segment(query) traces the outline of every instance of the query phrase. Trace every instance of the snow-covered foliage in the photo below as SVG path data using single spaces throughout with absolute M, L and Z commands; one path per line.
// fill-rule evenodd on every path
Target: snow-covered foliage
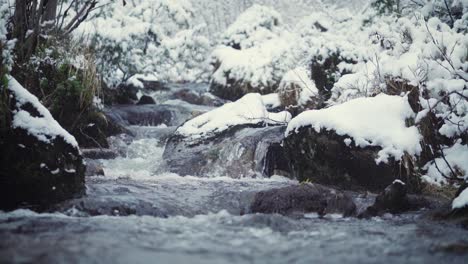
M 264 6 L 254 5 L 243 13 L 226 31 L 223 36 L 221 45 L 212 52 L 212 60 L 215 67 L 215 71 L 212 76 L 212 81 L 217 84 L 229 87 L 230 81 L 239 82 L 260 91 L 266 88 L 277 87 L 284 73 L 292 67 L 295 61 L 293 44 L 290 40 L 294 36 L 283 28 L 281 22 L 281 17 L 277 12 L 270 8 Z
M 308 71 L 303 67 L 299 67 L 294 69 L 287 72 L 283 77 L 279 86 L 278 91 L 281 99 L 284 106 L 296 106 L 305 107 L 312 101 L 317 99 L 319 92 L 315 85 L 315 83 L 310 79 Z
M 453 146 L 445 148 L 443 152 L 445 156 L 444 158 L 440 157 L 435 159 L 427 164 L 426 164 L 425 168 L 428 172 L 423 177 L 424 181 L 437 185 L 439 185 L 448 183 L 446 178 L 442 175 L 451 175 L 452 170 L 460 176 L 464 175 L 468 180 L 468 146 L 461 144 L 461 140 L 458 140 Z
M 202 35 L 200 26 L 193 25 L 193 9 L 189 0 L 172 1 L 168 0 L 146 1 L 140 0 L 128 1 L 125 7 L 120 1 L 107 0 L 103 9 L 96 17 L 81 25 L 76 34 L 91 34 L 91 43 L 95 48 L 97 52 L 100 66 L 106 81 L 111 86 L 126 80 L 135 74 L 151 73 L 161 80 L 188 81 L 197 81 L 207 77 L 202 74 L 208 70 L 203 69 L 208 66 L 208 55 L 209 41 Z
M 36 97 L 30 93 L 23 87 L 12 77 L 8 77 L 8 88 L 17 102 L 16 109 L 13 113 L 12 128 L 20 128 L 26 130 L 31 135 L 35 137 L 39 140 L 48 144 L 57 137 L 61 137 L 66 142 L 78 149 L 78 144 L 74 137 L 61 127 L 46 108 L 42 105 Z M 32 115 L 30 112 L 23 109 L 25 106 L 32 107 L 40 115 L 38 116 Z
M 414 155 L 420 154 L 421 148 L 419 143 L 421 136 L 415 126 L 407 127 L 405 124 L 406 119 L 415 116 L 406 98 L 397 96 L 392 96 L 381 94 L 375 97 L 354 99 L 342 104 L 319 110 L 310 110 L 303 113 L 292 119 L 288 125 L 286 136 L 305 126 L 312 126 L 318 133 L 322 130 L 332 130 L 339 135 L 350 137 L 351 141 L 346 142 L 348 146 L 353 142 L 356 147 L 377 146 L 383 147 L 378 154 L 377 163 L 383 162 L 387 162 L 389 157 L 393 157 L 398 161 L 405 152 Z
M 282 22 L 281 15 L 276 11 L 268 7 L 259 5 L 253 5 L 238 17 L 236 21 L 225 31 L 220 42 L 224 45 L 233 47 L 237 49 L 247 49 L 259 45 L 268 40 L 275 39 L 281 34 L 283 29 L 281 28 Z
M 226 104 L 216 109 L 201 115 L 187 122 L 177 129 L 176 133 L 185 137 L 193 139 L 203 139 L 226 130 L 231 127 L 238 125 L 255 124 L 269 124 L 274 125 L 287 123 L 291 118 L 289 112 L 271 113 L 266 110 L 265 103 L 261 95 L 257 93 L 251 93 L 234 102 Z
M 0 49 L 1 53 L 0 67 L 5 67 L 9 70 L 11 70 L 11 66 L 13 62 L 12 50 L 14 46 L 14 40 L 7 40 L 7 25 L 9 14 L 9 4 L 6 2 L 1 2 L 0 5 Z

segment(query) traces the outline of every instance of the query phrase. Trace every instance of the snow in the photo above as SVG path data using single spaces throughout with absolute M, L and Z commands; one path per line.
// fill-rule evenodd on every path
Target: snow
M 387 162 L 390 156 L 394 157 L 396 160 L 400 160 L 405 151 L 412 155 L 420 154 L 421 148 L 419 144 L 421 136 L 415 126 L 406 127 L 405 122 L 406 118 L 413 118 L 414 114 L 405 97 L 393 96 L 382 94 L 375 97 L 355 99 L 342 104 L 319 110 L 310 110 L 302 113 L 292 119 L 288 125 L 286 132 L 286 136 L 296 132 L 302 127 L 311 126 L 319 133 L 322 129 L 335 131 L 338 135 L 347 136 L 352 138 L 356 146 L 360 147 L 373 146 L 379 146 L 383 149 L 379 151 L 376 163 Z
M 87 36 L 96 51 L 97 59 L 97 65 L 109 87 L 115 86 L 136 74 L 149 74 L 155 76 L 160 80 L 183 81 L 189 81 L 193 82 L 207 79 L 207 74 L 210 70 L 209 63 L 210 42 L 203 34 L 203 26 L 194 22 L 193 6 L 189 0 L 157 0 L 151 1 L 141 0 L 127 1 L 127 5 L 123 6 L 121 1 L 103 0 L 100 3 L 101 8 L 95 12 L 93 17 L 81 24 L 75 33 L 76 37 Z
M 249 86 L 260 89 L 275 87 L 278 85 L 285 72 L 294 66 L 296 61 L 295 56 L 296 56 L 293 39 L 294 35 L 281 26 L 281 16 L 275 11 L 268 7 L 257 5 L 253 5 L 238 17 L 236 21 L 228 28 L 221 39 L 221 45 L 214 49 L 211 55 L 213 64 L 215 65 L 215 71 L 212 75 L 212 82 L 225 86 L 228 86 L 228 79 L 237 81 Z
M 455 198 L 452 203 L 452 209 L 460 209 L 465 207 L 468 206 L 468 188 L 467 188 L 461 192 L 458 197 Z
M 279 97 L 277 93 L 272 93 L 270 94 L 264 95 L 263 94 L 262 99 L 264 103 L 267 108 L 276 108 L 281 106 L 281 103 Z
M 259 45 L 247 49 L 239 50 L 225 46 L 221 46 L 215 49 L 211 55 L 213 63 L 219 66 L 211 77 L 213 82 L 222 85 L 227 85 L 227 78 L 245 82 L 249 84 L 253 87 L 258 87 L 261 89 L 265 87 L 270 87 L 280 82 L 283 75 L 293 64 L 290 51 L 293 48 L 291 43 L 284 38 L 278 38 L 276 39 L 268 40 Z
M 241 14 L 240 14 L 234 23 L 230 25 L 228 29 L 224 33 L 221 41 L 223 45 L 230 46 L 238 45 L 241 49 L 245 49 L 253 47 L 266 41 L 272 39 L 276 39 L 281 32 L 282 17 L 278 12 L 269 7 L 255 4 Z
M 402 185 L 406 185 L 404 182 L 398 179 L 394 180 L 392 184 L 398 183 Z
M 221 132 L 233 126 L 247 124 L 258 124 L 262 123 L 274 125 L 287 123 L 291 117 L 289 113 L 285 111 L 278 113 L 270 113 L 267 111 L 261 95 L 257 93 L 251 93 L 234 102 L 228 103 L 220 107 L 188 121 L 177 129 L 176 133 L 192 139 L 198 139 L 208 137 L 213 134 Z
M 311 80 L 309 76 L 309 72 L 303 67 L 298 67 L 289 71 L 284 75 L 279 86 L 278 90 L 281 91 L 286 92 L 290 90 L 299 90 L 297 94 L 296 102 L 297 102 L 299 106 L 304 106 L 314 98 L 318 96 L 319 92 L 315 85 L 315 83 Z
M 463 177 L 468 180 L 468 146 L 462 144 L 460 140 L 450 147 L 446 147 L 443 151 L 445 158 L 449 163 L 451 168 L 458 171 L 461 174 L 460 177 Z M 425 165 L 423 169 L 427 170 L 427 173 L 423 177 L 424 180 L 432 184 L 439 185 L 446 184 L 447 182 L 445 178 L 440 174 L 439 169 L 444 175 L 448 176 L 451 175 L 451 171 L 449 167 L 443 158 L 436 158 L 435 160 L 431 161 Z
M 75 138 L 59 125 L 59 123 L 54 119 L 50 113 L 39 101 L 35 96 L 30 93 L 23 87 L 12 77 L 8 75 L 8 88 L 12 93 L 17 101 L 16 108 L 18 109 L 13 112 L 12 128 L 20 128 L 26 130 L 31 135 L 41 141 L 49 144 L 57 137 L 61 137 L 65 142 L 78 149 L 78 144 Z M 21 108 L 28 103 L 32 105 L 37 110 L 41 117 L 35 117 Z

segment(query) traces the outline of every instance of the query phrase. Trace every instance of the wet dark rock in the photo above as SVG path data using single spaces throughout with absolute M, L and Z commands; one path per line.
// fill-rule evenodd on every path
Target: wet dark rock
M 138 101 L 138 97 L 137 94 L 139 90 L 139 88 L 131 84 L 121 84 L 115 88 L 111 88 L 106 86 L 103 87 L 104 100 L 105 105 L 123 104 L 133 104 Z
M 170 89 L 166 86 L 166 84 L 165 83 L 158 81 L 150 80 L 138 79 L 143 85 L 144 89 L 154 91 L 162 91 Z
M 181 175 L 197 175 L 201 176 L 216 175 L 227 176 L 237 178 L 260 175 L 270 176 L 276 172 L 288 173 L 289 169 L 283 152 L 279 149 L 279 144 L 283 138 L 285 127 L 268 127 L 245 125 L 239 125 L 231 128 L 214 136 L 204 140 L 196 141 L 177 135 L 171 137 L 167 142 L 163 156 L 168 170 Z
M 173 99 L 178 99 L 187 102 L 191 104 L 199 105 L 212 106 L 220 106 L 227 102 L 227 101 L 220 98 L 211 94 L 206 92 L 202 92 L 194 90 L 188 89 L 180 89 L 182 90 L 175 91 L 173 95 L 172 96 Z
M 391 160 L 386 164 L 382 163 L 376 164 L 375 159 L 381 148 L 376 146 L 361 148 L 353 146 L 347 146 L 344 142 L 346 137 L 338 135 L 332 131 L 326 131 L 316 132 L 311 126 L 300 128 L 297 132 L 292 134 L 285 138 L 283 144 L 290 162 L 293 174 L 299 181 L 308 180 L 323 184 L 339 186 L 341 188 L 355 190 L 367 190 L 379 192 L 383 190 L 396 179 L 404 179 L 410 192 L 416 192 L 420 186 L 418 178 L 411 175 L 411 171 L 405 170 L 399 161 Z
M 365 217 L 381 215 L 385 213 L 393 213 L 391 214 L 401 213 L 410 209 L 410 203 L 407 196 L 407 187 L 403 182 L 399 181 L 395 181 L 376 197 L 374 204 L 366 209 L 366 211 L 361 214 L 360 217 Z
M 386 213 L 399 214 L 409 211 L 423 209 L 421 208 L 430 209 L 436 209 L 442 207 L 443 203 L 440 199 L 419 195 L 413 195 L 407 194 L 407 188 L 406 184 L 400 181 L 395 181 L 390 185 L 375 198 L 374 204 L 368 207 L 362 212 L 357 217 L 366 218 L 376 216 L 380 216 Z
M 238 80 L 232 79 L 227 76 L 226 79 L 226 84 L 219 84 L 213 81 L 210 86 L 210 92 L 214 95 L 226 100 L 235 101 L 247 94 L 251 93 L 270 94 L 275 92 L 279 85 L 280 80 L 276 83 L 268 87 L 260 87 L 252 86 L 250 83 L 243 80 Z
M 274 213 L 289 215 L 309 213 L 317 213 L 322 216 L 329 213 L 340 213 L 344 216 L 350 216 L 354 214 L 356 210 L 356 206 L 351 197 L 342 192 L 316 184 L 303 183 L 301 184 L 264 191 L 257 193 L 251 206 L 252 213 L 265 213 L 269 214 Z
M 113 159 L 117 157 L 119 155 L 118 154 L 115 150 L 109 149 L 104 149 L 95 148 L 91 149 L 81 149 L 82 154 L 84 158 L 93 159 Z
M 151 97 L 146 95 L 142 95 L 144 96 L 141 96 L 137 104 L 138 105 L 139 105 L 156 104 L 155 100 Z
M 163 124 L 170 126 L 177 126 L 193 116 L 193 112 L 183 106 L 165 105 L 120 105 L 106 108 L 105 113 L 107 117 L 110 121 L 123 127 L 131 125 L 150 126 L 155 126 Z

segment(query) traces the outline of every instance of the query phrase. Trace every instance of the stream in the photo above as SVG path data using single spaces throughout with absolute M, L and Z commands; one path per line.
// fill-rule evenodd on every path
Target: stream
M 102 166 L 105 175 L 87 176 L 87 195 L 60 204 L 49 213 L 38 213 L 23 209 L 10 212 L 0 212 L 0 263 L 378 263 L 467 263 L 468 232 L 452 224 L 427 220 L 424 210 L 400 215 L 386 215 L 365 220 L 343 217 L 331 214 L 323 217 L 313 214 L 307 214 L 300 217 L 290 217 L 274 214 L 248 214 L 249 207 L 255 195 L 259 191 L 298 184 L 298 182 L 281 176 L 233 179 L 222 175 L 208 177 L 182 176 L 168 172 L 162 158 L 165 140 L 187 116 L 196 111 L 209 111 L 212 107 L 181 103 L 167 94 L 161 95 L 156 93 L 150 94 L 157 99 L 168 97 L 162 103 L 172 107 L 180 105 L 180 109 L 171 120 L 163 124 L 138 125 L 132 124 L 126 125 L 131 135 L 124 134 L 110 138 L 111 148 L 118 156 L 113 159 L 87 159 L 87 163 Z M 198 84 L 195 89 L 207 89 Z

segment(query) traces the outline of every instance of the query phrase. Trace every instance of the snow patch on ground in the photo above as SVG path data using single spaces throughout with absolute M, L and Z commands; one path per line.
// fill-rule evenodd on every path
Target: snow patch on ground
M 52 140 L 57 137 L 61 137 L 69 144 L 78 149 L 78 144 L 75 138 L 59 125 L 59 123 L 54 119 L 50 113 L 40 102 L 35 96 L 30 93 L 16 81 L 13 77 L 9 76 L 8 79 L 8 88 L 12 93 L 17 101 L 17 105 L 16 106 L 18 110 L 13 113 L 12 127 L 25 129 L 28 133 L 43 142 L 50 144 Z M 29 103 L 37 110 L 40 115 L 39 117 L 32 116 L 28 111 L 22 110 L 22 107 Z
M 335 131 L 338 135 L 349 136 L 353 139 L 355 145 L 359 147 L 374 146 L 379 146 L 383 148 L 378 154 L 377 163 L 384 162 L 388 162 L 388 158 L 392 156 L 398 161 L 406 151 L 411 155 L 416 155 L 420 153 L 421 149 L 419 142 L 421 137 L 416 127 L 412 126 L 408 128 L 405 124 L 405 119 L 415 117 L 411 108 L 405 97 L 392 96 L 381 94 L 372 98 L 360 98 L 352 100 L 342 104 L 319 110 L 310 110 L 302 113 L 291 120 L 286 131 L 286 136 L 297 131 L 300 127 L 311 126 L 319 133 L 322 129 Z

